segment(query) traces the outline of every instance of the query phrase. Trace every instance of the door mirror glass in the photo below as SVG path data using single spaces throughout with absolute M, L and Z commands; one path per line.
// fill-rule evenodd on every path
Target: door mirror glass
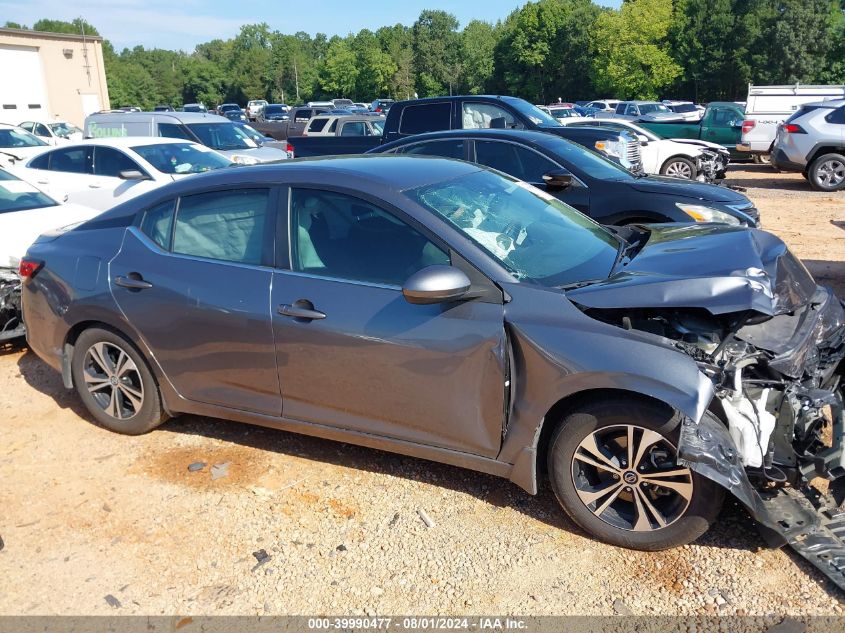
M 548 172 L 541 177 L 549 190 L 561 190 L 566 189 L 572 186 L 573 181 L 571 173 L 563 169 L 559 169 Z
M 119 178 L 126 180 L 144 180 L 151 179 L 147 175 L 140 171 L 132 169 L 133 170 L 124 170 L 119 172 Z
M 471 282 L 464 272 L 452 266 L 431 265 L 415 273 L 408 278 L 403 286 L 403 294 L 408 303 L 424 305 L 456 301 L 464 297 L 469 290 Z

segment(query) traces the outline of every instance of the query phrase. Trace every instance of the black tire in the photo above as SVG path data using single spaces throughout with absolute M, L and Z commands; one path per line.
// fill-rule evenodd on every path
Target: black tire
M 81 333 L 75 342 L 71 370 L 74 386 L 87 409 L 100 425 L 115 432 L 127 435 L 138 435 L 150 432 L 169 417 L 164 412 L 158 387 L 145 360 L 132 344 L 122 336 L 111 330 L 99 328 L 89 328 Z
M 753 160 L 755 164 L 767 165 L 771 165 L 771 154 L 753 154 Z
M 680 156 L 676 156 L 667 160 L 660 169 L 660 174 L 668 176 L 683 179 L 694 180 L 698 174 L 694 162 L 686 158 Z
M 829 153 L 817 157 L 811 164 L 808 170 L 808 180 L 813 190 L 829 192 L 845 189 L 845 155 L 838 153 Z
M 551 485 L 560 504 L 572 520 L 588 533 L 605 542 L 622 547 L 647 551 L 657 551 L 690 543 L 705 533 L 720 511 L 724 497 L 724 489 L 713 481 L 675 464 L 672 451 L 677 445 L 682 416 L 664 404 L 643 399 L 613 398 L 602 401 L 583 404 L 560 420 L 550 440 L 547 458 Z M 634 426 L 632 447 L 646 443 L 642 458 L 631 469 L 620 468 L 618 476 L 596 460 L 597 468 L 581 460 L 594 453 L 584 449 L 582 443 L 594 438 L 606 460 L 611 453 L 603 438 L 629 437 L 625 430 Z M 596 498 L 592 510 L 579 494 L 587 496 L 613 490 L 618 486 L 620 491 Z M 591 491 L 590 474 L 607 478 L 595 484 L 597 492 Z M 657 477 L 684 493 L 677 492 L 653 483 Z M 682 475 L 661 477 L 660 472 L 682 471 L 687 471 Z M 619 451 L 631 453 L 625 444 L 609 444 Z M 599 518 L 596 513 L 606 503 L 610 503 Z M 650 444 L 656 433 L 661 439 Z

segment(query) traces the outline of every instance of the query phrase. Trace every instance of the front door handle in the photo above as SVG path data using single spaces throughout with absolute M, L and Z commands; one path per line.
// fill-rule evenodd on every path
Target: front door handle
M 89 183 L 89 188 L 96 189 L 101 188 L 101 184 L 99 183 Z
M 292 304 L 283 304 L 279 306 L 277 310 L 280 315 L 296 319 L 301 319 L 307 321 L 325 319 L 327 314 L 315 309 L 309 300 L 300 300 Z
M 130 273 L 130 276 L 126 277 L 121 276 L 117 276 L 114 280 L 115 285 L 134 290 L 139 290 L 153 288 L 152 284 L 144 280 L 136 273 Z

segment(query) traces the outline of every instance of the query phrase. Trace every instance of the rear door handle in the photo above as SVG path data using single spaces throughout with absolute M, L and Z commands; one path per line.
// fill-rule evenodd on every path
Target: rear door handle
M 137 278 L 118 276 L 114 279 L 115 285 L 126 288 L 135 290 L 148 289 L 154 287 L 150 282 L 145 281 L 136 273 L 133 274 L 137 276 Z M 130 273 L 131 276 L 133 273 Z
M 313 309 L 313 304 L 307 301 L 299 301 L 292 305 L 288 304 L 281 304 L 277 310 L 280 315 L 296 319 L 311 320 L 320 320 L 326 318 L 326 314 L 320 311 Z

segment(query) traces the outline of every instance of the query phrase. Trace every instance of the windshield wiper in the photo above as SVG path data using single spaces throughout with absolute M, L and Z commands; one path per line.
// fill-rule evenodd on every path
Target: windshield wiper
M 592 280 L 584 280 L 558 286 L 556 287 L 564 291 L 572 290 L 594 284 L 599 283 L 607 279 L 594 279 Z

